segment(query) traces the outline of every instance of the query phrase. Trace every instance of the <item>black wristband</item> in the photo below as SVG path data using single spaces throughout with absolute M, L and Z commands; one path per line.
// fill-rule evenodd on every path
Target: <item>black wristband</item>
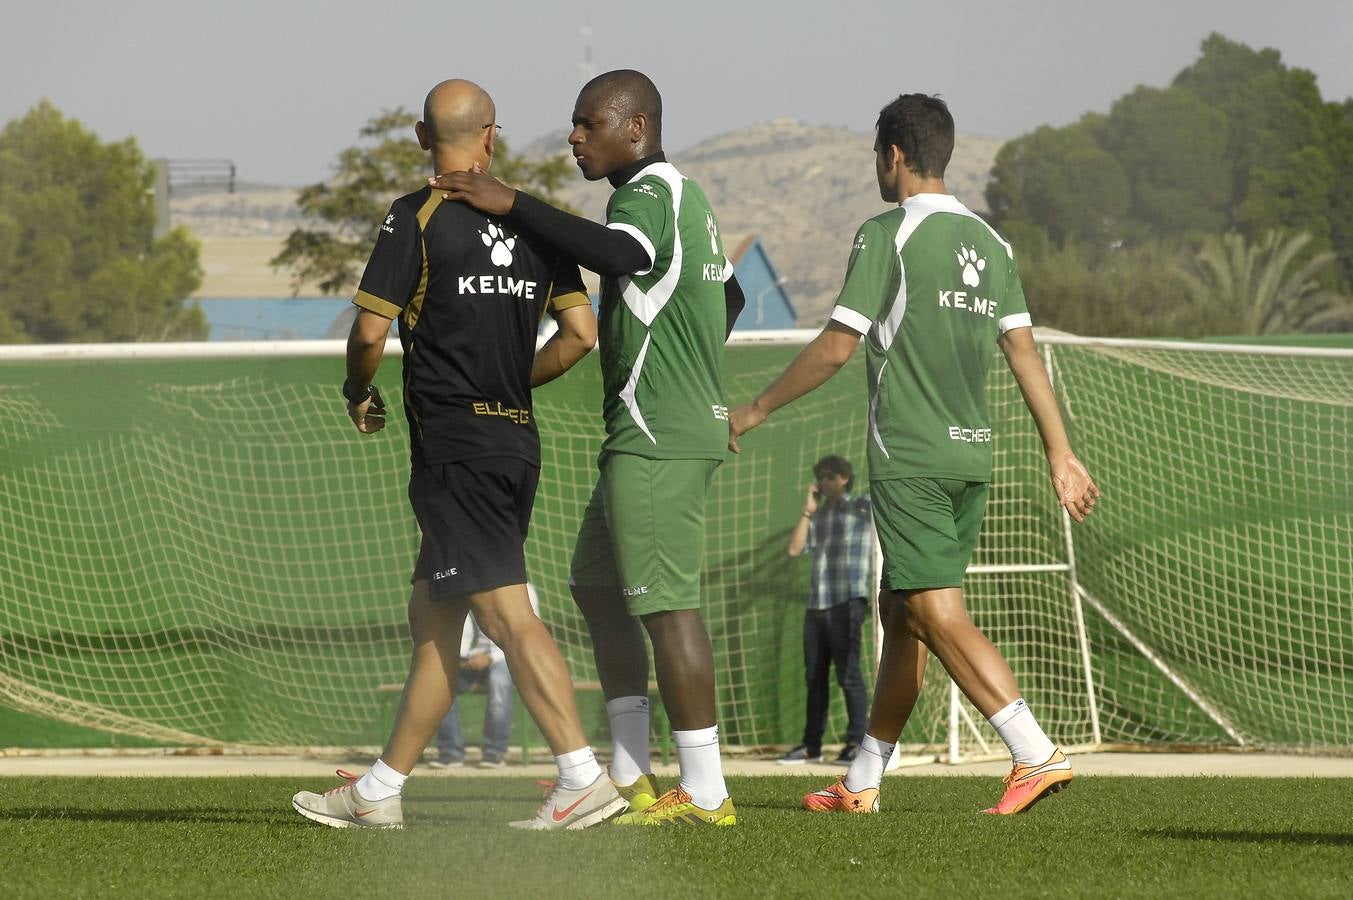
M 341 389 L 341 392 L 345 400 L 350 404 L 355 406 L 363 403 L 370 399 L 374 392 L 374 386 L 368 385 L 355 394 L 351 391 L 349 381 L 345 379 Z

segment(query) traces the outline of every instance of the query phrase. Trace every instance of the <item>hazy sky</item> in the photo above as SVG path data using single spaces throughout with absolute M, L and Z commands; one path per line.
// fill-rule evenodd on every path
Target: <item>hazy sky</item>
M 1213 29 L 1252 46 L 1277 48 L 1286 64 L 1313 70 L 1326 100 L 1353 96 L 1353 0 L 1133 0 L 972 0 L 954 3 L 689 0 L 669 4 L 580 0 L 571 3 L 336 0 L 312 4 L 275 0 L 119 0 L 114 3 L 0 0 L 0 121 L 9 121 L 44 97 L 109 140 L 134 135 L 149 156 L 233 159 L 243 180 L 299 185 L 325 178 L 337 151 L 353 143 L 361 123 L 386 107 L 419 108 L 429 86 L 452 75 L 475 79 L 495 96 L 504 133 L 518 145 L 567 126 L 589 45 L 593 72 L 632 66 L 650 74 L 664 96 L 666 145 L 676 151 L 716 134 L 780 116 L 867 132 L 883 104 L 902 91 L 938 92 L 948 100 L 962 132 L 1009 138 L 1042 124 L 1065 124 L 1142 84 L 1162 86 L 1196 58 L 1201 40 Z

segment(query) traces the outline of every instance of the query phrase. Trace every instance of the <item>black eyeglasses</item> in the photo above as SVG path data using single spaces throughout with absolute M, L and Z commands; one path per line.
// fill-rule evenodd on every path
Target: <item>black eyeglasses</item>
M 490 123 L 485 125 L 481 126 L 481 130 L 486 130 L 490 128 L 496 129 L 497 133 L 501 133 L 502 129 L 502 124 Z

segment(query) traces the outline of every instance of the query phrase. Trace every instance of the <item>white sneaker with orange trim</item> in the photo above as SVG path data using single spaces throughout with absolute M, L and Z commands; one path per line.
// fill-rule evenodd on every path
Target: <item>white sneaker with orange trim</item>
M 340 769 L 336 773 L 348 782 L 322 794 L 306 791 L 297 792 L 293 797 L 293 807 L 298 813 L 315 822 L 338 828 L 353 827 L 403 829 L 402 797 L 398 795 L 381 801 L 369 801 L 359 795 L 354 786 L 360 777 Z
M 1020 766 L 1016 765 L 1004 780 L 1006 790 L 997 805 L 982 811 L 987 814 L 1008 815 L 1025 812 L 1042 799 L 1065 788 L 1073 778 L 1073 771 L 1069 761 L 1060 749 L 1055 749 L 1049 759 L 1037 765 Z
M 575 830 L 594 826 L 627 808 L 628 802 L 618 792 L 608 776 L 604 773 L 588 787 L 577 790 L 570 790 L 554 785 L 534 817 L 530 819 L 510 822 L 510 827 L 529 830 Z

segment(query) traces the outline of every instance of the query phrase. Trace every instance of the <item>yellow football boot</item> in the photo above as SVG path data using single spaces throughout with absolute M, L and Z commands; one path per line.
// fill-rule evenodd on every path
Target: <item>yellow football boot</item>
M 649 774 L 641 774 L 634 782 L 628 785 L 622 785 L 613 781 L 617 791 L 629 804 L 624 814 L 635 813 L 641 813 L 647 810 L 657 802 L 659 795 L 653 777 Z
M 678 786 L 666 792 L 651 806 L 643 812 L 624 814 L 612 820 L 619 825 L 664 826 L 700 826 L 704 825 L 723 826 L 732 826 L 736 824 L 736 810 L 730 798 L 725 798 L 717 809 L 706 809 L 694 804 L 690 795 Z

